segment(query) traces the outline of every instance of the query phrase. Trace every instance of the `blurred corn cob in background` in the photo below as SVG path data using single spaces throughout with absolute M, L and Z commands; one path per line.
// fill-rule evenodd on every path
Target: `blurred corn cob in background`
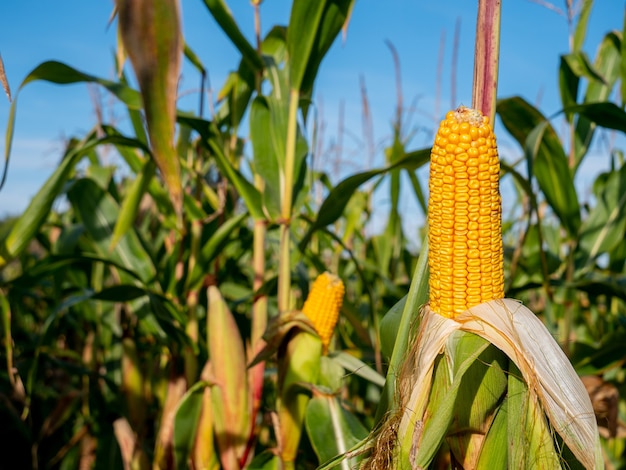
M 304 429 L 305 413 L 312 389 L 317 384 L 320 371 L 320 365 L 323 353 L 327 352 L 343 301 L 344 284 L 338 277 L 326 271 L 317 277 L 312 286 L 301 312 L 293 312 L 293 320 L 288 320 L 289 315 L 284 316 L 287 322 L 293 326 L 284 329 L 290 331 L 281 342 L 278 353 L 278 376 L 279 396 L 277 402 L 279 456 L 284 469 L 294 469 L 301 436 Z M 308 318 L 317 335 L 313 334 L 301 324 L 297 326 L 298 316 L 303 314 Z M 268 338 L 269 343 L 275 342 Z
M 328 272 L 324 272 L 317 277 L 305 302 L 302 311 L 310 320 L 320 337 L 325 353 L 327 352 L 339 315 L 340 310 L 342 305 L 345 288 L 343 283 L 340 278 Z

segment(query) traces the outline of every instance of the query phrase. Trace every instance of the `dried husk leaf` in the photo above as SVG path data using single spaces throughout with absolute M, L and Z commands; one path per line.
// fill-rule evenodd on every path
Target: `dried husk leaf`
M 538 398 L 552 426 L 579 461 L 588 469 L 602 468 L 603 462 L 598 436 L 598 431 L 592 406 L 585 388 L 568 359 L 550 333 L 533 312 L 514 299 L 503 299 L 491 301 L 469 309 L 455 319 L 463 330 L 474 333 L 486 339 L 506 353 L 520 370 L 529 388 Z

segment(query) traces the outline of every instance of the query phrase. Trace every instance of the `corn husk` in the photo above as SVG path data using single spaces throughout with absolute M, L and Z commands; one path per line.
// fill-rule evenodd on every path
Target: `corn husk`
M 469 309 L 454 319 L 444 318 L 426 306 L 421 313 L 422 317 L 412 355 L 408 357 L 400 379 L 399 392 L 401 416 L 399 423 L 392 423 L 396 445 L 392 459 L 396 468 L 420 469 L 429 465 L 441 443 L 451 435 L 466 446 L 464 468 L 498 468 L 497 462 L 507 459 L 501 468 L 566 468 L 559 447 L 560 438 L 577 460 L 587 469 L 604 468 L 597 427 L 591 402 L 584 386 L 562 350 L 535 314 L 514 299 L 503 299 L 491 301 Z M 455 401 L 471 407 L 494 393 L 480 386 L 471 402 L 467 403 L 468 396 L 457 395 L 464 375 L 478 359 L 482 346 L 474 354 L 458 355 L 458 344 L 467 333 L 477 335 L 503 352 L 516 366 L 509 370 L 508 389 L 497 411 L 484 414 L 485 423 L 482 429 L 462 435 L 452 427 L 456 418 Z M 505 456 L 493 452 L 504 443 L 509 450 Z M 516 413 L 514 420 L 510 414 L 506 427 L 502 413 Z

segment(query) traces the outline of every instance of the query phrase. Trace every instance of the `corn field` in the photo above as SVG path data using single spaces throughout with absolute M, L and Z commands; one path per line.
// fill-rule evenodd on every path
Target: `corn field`
M 316 148 L 315 86 L 325 54 L 350 23 L 352 11 L 369 5 L 351 0 L 292 0 L 288 25 L 277 25 L 251 43 L 222 0 L 202 0 L 215 28 L 220 28 L 238 52 L 209 118 L 201 95 L 198 114 L 176 109 L 182 63 L 191 64 L 205 84 L 207 68 L 185 39 L 178 0 L 116 0 L 112 25 L 118 32 L 114 79 L 99 77 L 57 61 L 39 63 L 12 91 L 0 66 L 0 82 L 9 97 L 4 176 L 10 178 L 11 147 L 21 96 L 34 81 L 70 86 L 85 83 L 105 90 L 125 112 L 128 129 L 104 120 L 68 140 L 58 165 L 21 214 L 0 224 L 0 450 L 0 469 L 343 469 L 626 469 L 626 160 L 620 144 L 626 132 L 626 45 L 623 31 L 606 31 L 593 58 L 581 51 L 594 1 L 581 0 L 572 11 L 570 51 L 560 57 L 558 76 L 561 110 L 550 117 L 520 96 L 501 96 L 497 91 L 499 54 L 500 0 L 479 0 L 472 104 L 444 112 L 430 147 L 410 149 L 397 123 L 382 166 L 341 177 L 311 165 Z M 601 150 L 608 169 L 596 175 L 589 195 L 574 182 L 595 141 L 614 136 Z M 390 209 L 379 233 L 370 231 L 375 191 L 388 191 Z M 407 214 L 400 209 L 400 190 L 415 197 L 420 214 Z M 425 220 L 418 234 L 402 230 L 404 220 Z M 497 150 L 504 137 L 518 144 L 514 150 Z M 107 164 L 104 152 L 114 152 L 123 164 Z M 501 189 L 506 183 L 509 208 L 503 213 Z M 252 0 L 250 7 L 259 20 L 261 0 Z M 430 168 L 428 181 L 417 174 L 421 168 Z M 508 134 L 494 135 L 496 120 Z

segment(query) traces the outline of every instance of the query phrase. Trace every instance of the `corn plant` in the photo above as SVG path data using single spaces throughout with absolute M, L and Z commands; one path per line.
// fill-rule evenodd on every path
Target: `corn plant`
M 590 202 L 581 200 L 573 179 L 589 151 L 592 138 L 605 129 L 626 132 L 623 103 L 612 103 L 617 82 L 624 88 L 622 31 L 607 33 L 593 62 L 581 51 L 592 1 L 585 1 L 572 31 L 571 51 L 560 59 L 559 80 L 567 137 L 561 137 L 541 112 L 519 97 L 496 99 L 498 9 L 479 12 L 474 104 L 447 114 L 431 148 L 410 150 L 399 103 L 384 168 L 368 169 L 335 181 L 310 163 L 317 147 L 314 90 L 320 65 L 340 31 L 346 28 L 356 2 L 349 0 L 293 0 L 288 25 L 277 25 L 260 35 L 261 1 L 250 2 L 256 24 L 252 43 L 223 0 L 205 0 L 208 27 L 221 29 L 238 51 L 209 118 L 203 94 L 196 113 L 177 109 L 178 78 L 184 60 L 204 79 L 208 68 L 180 29 L 178 0 L 117 0 L 114 13 L 119 33 L 115 79 L 104 79 L 52 60 L 35 67 L 16 89 L 10 109 L 5 160 L 9 160 L 19 98 L 35 80 L 61 85 L 88 83 L 108 91 L 127 117 L 128 127 L 100 121 L 89 132 L 69 139 L 59 164 L 22 214 L 0 225 L 0 303 L 4 370 L 0 375 L 2 447 L 11 468 L 189 468 L 232 469 L 349 468 L 482 467 L 617 468 L 623 464 L 625 444 L 619 388 L 623 389 L 624 247 L 624 162 L 618 150 L 611 153 L 611 169 L 597 177 Z M 398 209 L 401 172 L 406 172 L 423 211 L 429 215 L 429 235 L 421 244 L 401 231 L 403 214 Z M 389 178 L 392 209 L 384 234 L 367 235 L 371 196 L 384 178 Z M 522 156 L 499 155 L 492 132 L 496 109 L 505 128 L 522 147 Z M 498 188 L 505 177 L 512 180 L 520 211 L 502 216 Z M 428 205 L 415 171 L 431 160 Z M 105 164 L 106 151 L 119 155 L 120 165 Z M 323 187 L 321 204 L 311 196 L 314 186 Z M 8 95 L 9 87 L 1 66 L 0 80 Z

